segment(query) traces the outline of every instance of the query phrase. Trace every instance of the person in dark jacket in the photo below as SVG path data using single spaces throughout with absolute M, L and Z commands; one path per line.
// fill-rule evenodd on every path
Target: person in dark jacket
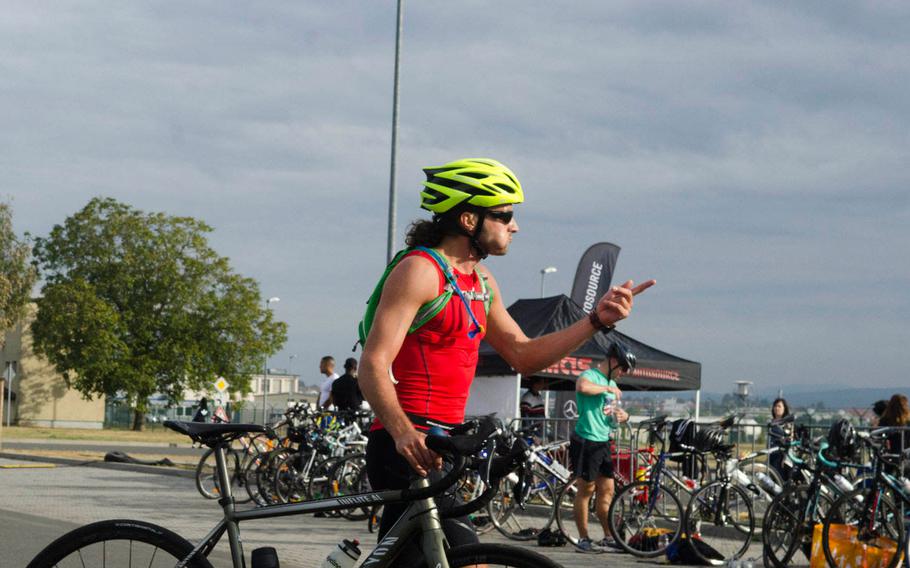
M 782 424 L 780 422 L 790 416 L 790 411 L 789 406 L 784 398 L 778 398 L 772 403 L 771 412 L 771 422 L 769 426 L 768 447 L 770 448 L 783 446 L 787 440 L 792 434 L 792 423 Z M 769 464 L 784 480 L 788 479 L 791 468 L 784 465 L 783 461 L 785 456 L 783 451 L 773 453 L 769 455 Z
M 205 396 L 200 400 L 198 408 L 192 420 L 194 422 L 209 422 L 210 412 L 208 408 L 208 400 Z
M 334 381 L 331 387 L 330 403 L 335 405 L 336 409 L 340 411 L 354 411 L 360 409 L 363 401 L 363 397 L 360 391 L 357 381 L 357 375 L 358 363 L 357 359 L 349 358 L 344 363 L 345 374 Z

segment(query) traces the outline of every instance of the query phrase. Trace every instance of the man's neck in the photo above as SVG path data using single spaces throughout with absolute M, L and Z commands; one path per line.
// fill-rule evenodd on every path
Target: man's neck
M 452 267 L 456 270 L 464 274 L 472 273 L 480 259 L 471 245 L 468 237 L 461 235 L 451 235 L 444 238 L 441 244 L 434 248 L 441 252 Z

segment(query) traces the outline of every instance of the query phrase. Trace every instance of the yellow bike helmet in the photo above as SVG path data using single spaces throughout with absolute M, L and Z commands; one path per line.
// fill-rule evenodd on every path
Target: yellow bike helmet
M 489 208 L 509 204 L 523 203 L 524 197 L 520 183 L 514 173 L 507 167 L 496 160 L 485 158 L 468 158 L 451 162 L 442 166 L 423 168 L 428 180 L 423 182 L 424 188 L 421 193 L 421 207 L 436 214 L 445 213 L 462 204 L 470 205 L 481 208 Z

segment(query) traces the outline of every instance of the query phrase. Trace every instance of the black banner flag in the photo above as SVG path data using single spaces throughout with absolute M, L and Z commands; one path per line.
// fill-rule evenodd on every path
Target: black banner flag
M 596 303 L 600 298 L 610 287 L 614 268 L 620 252 L 620 247 L 611 243 L 603 242 L 592 245 L 584 254 L 579 263 L 576 273 L 571 295 L 572 300 L 580 306 L 587 313 L 593 310 Z

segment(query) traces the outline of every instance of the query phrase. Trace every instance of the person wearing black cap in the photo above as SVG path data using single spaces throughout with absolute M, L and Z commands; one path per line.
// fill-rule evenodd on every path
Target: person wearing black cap
M 884 400 L 878 400 L 872 405 L 872 409 L 874 414 L 870 421 L 872 427 L 876 427 L 879 425 L 881 418 L 885 411 L 888 405 L 888 401 Z
M 363 401 L 363 397 L 360 391 L 357 381 L 358 360 L 354 358 L 348 358 L 344 364 L 345 374 L 334 381 L 332 385 L 330 399 L 334 404 L 337 410 L 342 411 L 354 411 L 360 409 Z

